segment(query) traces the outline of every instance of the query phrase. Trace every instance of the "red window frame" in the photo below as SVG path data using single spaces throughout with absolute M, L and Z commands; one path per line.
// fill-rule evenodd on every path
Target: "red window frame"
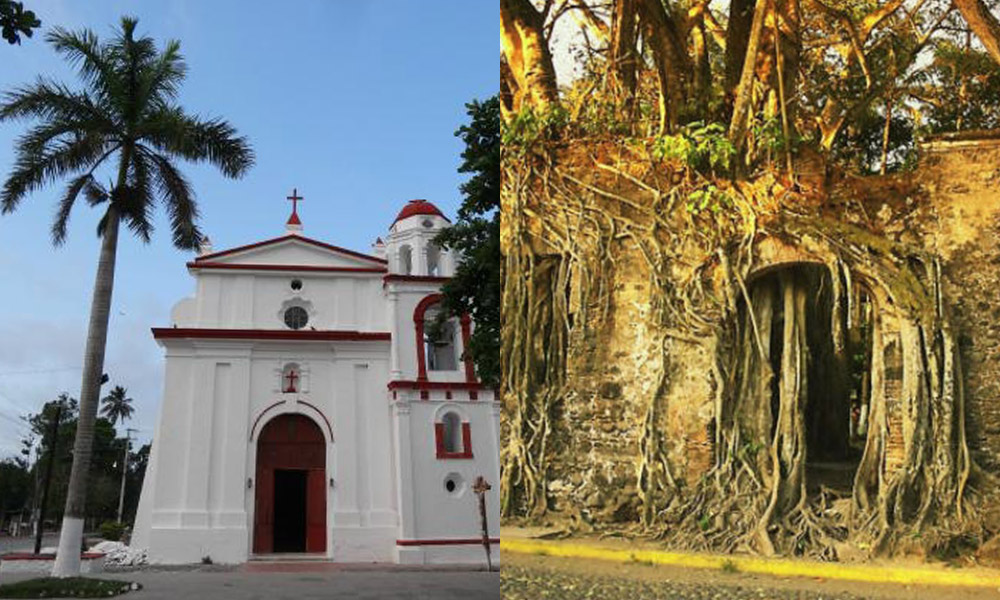
M 468 421 L 461 422 L 462 438 L 462 450 L 458 452 L 450 452 L 446 451 L 445 436 L 445 424 L 442 422 L 435 422 L 436 455 L 437 459 L 474 459 L 471 440 L 471 427 Z
M 437 293 L 426 296 L 418 303 L 414 312 L 414 321 L 416 336 L 416 345 L 418 369 L 417 381 L 427 381 L 427 363 L 425 341 L 425 313 L 433 306 L 443 301 L 443 295 Z M 466 383 L 477 383 L 473 362 L 467 351 L 471 334 L 471 317 L 467 314 L 463 314 L 460 318 L 463 352 L 463 359 Z

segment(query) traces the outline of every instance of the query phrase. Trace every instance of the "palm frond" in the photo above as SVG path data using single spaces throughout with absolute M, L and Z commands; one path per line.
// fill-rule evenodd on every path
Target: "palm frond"
M 113 151 L 113 147 L 109 149 L 107 141 L 99 136 L 83 136 L 75 140 L 60 143 L 43 155 L 19 153 L 12 170 L 0 191 L 0 214 L 7 214 L 15 210 L 20 201 L 29 193 L 64 176 L 71 175 L 87 169 L 92 170 L 104 161 Z
M 181 83 L 186 76 L 187 66 L 180 54 L 180 43 L 175 40 L 171 40 L 155 62 L 145 73 L 141 85 L 141 103 L 150 110 L 156 110 L 167 105 L 169 101 L 175 99 Z
M 193 193 L 187 180 L 167 157 L 143 148 L 142 150 L 152 162 L 154 176 L 159 194 L 170 221 L 173 243 L 177 248 L 186 250 L 197 249 L 202 237 L 197 225 L 199 214 Z
M 120 217 L 126 224 L 143 242 L 150 243 L 153 228 L 153 210 L 155 206 L 151 182 L 149 162 L 145 154 L 138 152 L 132 156 L 128 171 L 127 185 L 120 195 L 118 206 Z
M 60 27 L 56 27 L 46 35 L 46 39 L 58 53 L 63 55 L 72 65 L 77 67 L 81 79 L 92 89 L 99 93 L 102 97 L 107 98 L 111 96 L 111 89 L 118 80 L 117 74 L 110 62 L 108 52 L 100 46 L 96 34 L 90 30 L 84 30 L 77 32 L 70 31 Z
M 51 229 L 51 233 L 54 245 L 59 246 L 63 244 L 66 238 L 68 221 L 75 202 L 80 193 L 88 184 L 93 182 L 93 177 L 91 173 L 87 173 L 73 179 L 67 188 L 63 196 L 59 202 L 59 206 Z
M 254 163 L 255 157 L 247 139 L 238 135 L 234 127 L 222 119 L 201 120 L 184 114 L 179 108 L 173 107 L 154 112 L 143 124 L 140 135 L 158 150 L 179 156 L 191 162 L 208 162 L 218 168 L 227 176 L 233 178 L 242 176 Z
M 97 106 L 91 97 L 85 92 L 74 92 L 64 85 L 40 78 L 36 83 L 20 87 L 4 94 L 0 109 L 0 121 L 20 119 L 38 119 L 44 121 L 58 120 L 75 121 L 88 124 L 92 129 L 114 130 L 114 124 Z
M 71 141 L 84 132 L 97 133 L 90 130 L 90 124 L 74 120 L 54 119 L 32 128 L 18 138 L 16 144 L 19 154 L 41 156 L 58 144 Z

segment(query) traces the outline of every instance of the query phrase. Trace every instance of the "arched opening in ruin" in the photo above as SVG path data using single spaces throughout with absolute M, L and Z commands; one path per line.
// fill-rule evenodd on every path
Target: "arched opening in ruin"
M 759 332 L 760 344 L 742 344 L 743 352 L 763 353 L 765 361 L 741 358 L 743 383 L 738 392 L 763 396 L 750 404 L 763 412 L 761 418 L 770 420 L 769 434 L 761 449 L 766 451 L 771 440 L 780 446 L 781 462 L 799 455 L 805 462 L 805 491 L 810 495 L 829 489 L 843 496 L 849 494 L 865 447 L 870 397 L 872 300 L 865 287 L 857 282 L 849 286 L 838 271 L 836 282 L 827 265 L 813 263 L 793 263 L 772 267 L 759 272 L 746 284 L 755 309 L 751 320 L 745 300 L 739 303 L 740 326 L 744 336 Z M 791 436 L 779 433 L 783 431 L 801 431 L 801 435 Z

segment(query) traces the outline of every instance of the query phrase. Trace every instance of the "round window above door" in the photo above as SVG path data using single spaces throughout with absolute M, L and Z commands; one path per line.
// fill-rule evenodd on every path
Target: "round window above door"
M 292 306 L 285 311 L 284 316 L 284 322 L 290 329 L 297 330 L 301 329 L 308 324 L 309 317 L 308 313 L 303 307 L 297 306 Z

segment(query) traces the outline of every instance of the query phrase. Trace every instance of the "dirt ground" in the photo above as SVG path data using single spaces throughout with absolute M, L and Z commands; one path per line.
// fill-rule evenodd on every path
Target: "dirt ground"
M 506 600 L 523 600 L 545 598 L 556 600 L 601 599 L 645 600 L 650 599 L 735 600 L 749 599 L 854 600 L 864 599 L 883 600 L 1000 600 L 1000 578 L 995 588 L 961 588 L 861 583 L 809 578 L 773 577 L 746 573 L 635 564 L 622 564 L 608 561 L 557 557 L 501 552 L 501 596 Z

